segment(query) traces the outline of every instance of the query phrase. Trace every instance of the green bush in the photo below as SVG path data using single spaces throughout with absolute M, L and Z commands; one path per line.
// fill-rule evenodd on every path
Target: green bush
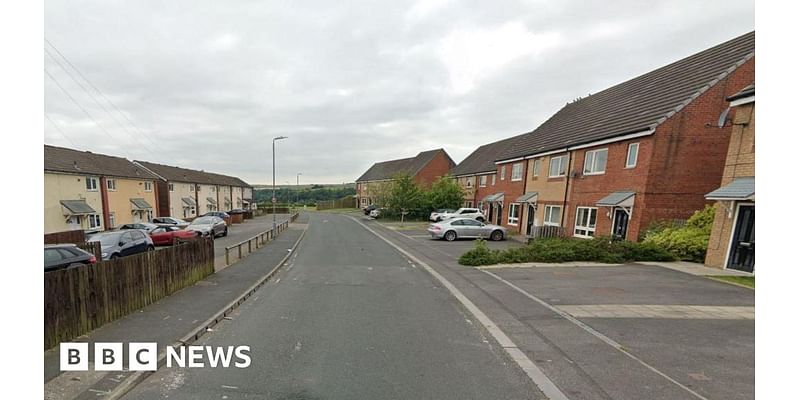
M 650 244 L 665 249 L 680 260 L 696 262 L 700 263 L 704 262 L 710 234 L 715 212 L 714 208 L 710 206 L 706 206 L 705 208 L 694 213 L 687 221 L 686 227 L 668 227 L 648 233 L 644 240 L 644 244 Z
M 607 237 L 598 237 L 590 240 L 571 238 L 552 238 L 538 239 L 523 247 L 514 247 L 504 250 L 492 250 L 488 248 L 485 242 L 481 240 L 477 241 L 475 247 L 462 255 L 459 259 L 459 264 L 472 266 L 487 265 L 503 263 L 539 262 L 554 263 L 576 261 L 588 261 L 608 263 L 622 263 L 636 261 L 673 261 L 676 257 L 654 243 L 638 243 L 626 241 L 613 241 Z

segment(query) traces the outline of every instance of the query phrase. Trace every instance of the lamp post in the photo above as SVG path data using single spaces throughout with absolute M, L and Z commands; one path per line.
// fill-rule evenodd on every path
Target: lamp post
M 272 233 L 274 238 L 276 231 L 277 222 L 276 221 L 276 199 L 275 176 L 275 142 L 278 140 L 287 139 L 287 136 L 279 136 L 272 139 L 272 171 L 273 177 L 272 192 L 272 206 L 273 222 Z
M 296 175 L 297 179 L 296 184 L 296 202 L 299 202 L 299 178 L 302 173 L 298 172 Z

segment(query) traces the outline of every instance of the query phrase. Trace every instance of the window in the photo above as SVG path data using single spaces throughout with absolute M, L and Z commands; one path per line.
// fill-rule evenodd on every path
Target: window
M 200 184 L 196 184 L 195 186 L 195 190 L 196 192 L 200 192 L 201 190 L 201 186 Z
M 561 206 L 554 206 L 546 205 L 544 211 L 544 226 L 560 226 L 561 216 Z
M 211 189 L 212 193 L 215 193 L 216 191 L 216 186 L 212 186 Z
M 169 192 L 174 192 L 174 184 L 169 182 L 168 187 Z
M 492 175 L 491 184 L 493 186 L 495 185 L 496 181 L 496 174 L 494 175 Z
M 150 181 L 145 181 L 144 184 L 144 189 L 147 193 L 148 192 L 152 191 L 152 182 Z
M 472 207 L 473 205 L 472 201 L 467 201 L 466 203 L 465 201 L 465 206 L 468 207 Z
M 86 187 L 87 191 L 97 191 L 98 189 L 98 182 L 97 178 L 91 177 L 86 177 Z
M 152 220 L 154 215 L 152 210 L 148 210 L 146 211 L 147 221 L 151 221 Z
M 533 164 L 533 175 L 534 177 L 538 177 L 541 169 L 541 162 L 542 161 L 540 158 L 535 160 Z
M 100 215 L 94 214 L 90 214 L 92 215 L 88 215 L 89 227 L 91 229 L 96 229 L 101 228 L 101 224 Z
M 509 209 L 508 224 L 511 225 L 517 225 L 519 221 L 520 208 L 520 204 L 516 203 L 511 203 Z
M 625 168 L 632 168 L 636 166 L 638 158 L 639 143 L 632 143 L 628 145 L 628 149 Z
M 487 176 L 485 175 L 481 175 L 479 178 L 479 186 L 482 187 L 486 187 L 487 181 Z
M 549 177 L 553 178 L 554 177 L 561 177 L 566 175 L 566 156 L 557 156 L 559 157 L 554 157 L 550 159 L 549 172 Z
M 505 180 L 506 172 L 506 167 L 504 164 L 501 168 L 500 180 Z
M 595 233 L 596 222 L 597 218 L 597 208 L 589 207 L 577 207 L 576 221 L 575 226 L 574 235 L 580 237 L 593 237 Z
M 587 151 L 585 154 L 584 170 L 584 174 L 590 175 L 595 174 L 602 174 L 605 172 L 608 150 L 609 149 L 600 149 L 598 150 Z
M 361 198 L 361 204 L 363 205 L 367 205 L 367 198 Z M 227 202 L 226 203 L 227 205 Z
M 116 181 L 113 179 L 109 179 L 106 181 L 107 185 L 107 189 L 110 191 L 116 191 Z
M 117 227 L 116 226 L 115 218 L 115 214 L 114 212 L 110 212 L 109 215 L 109 229 Z
M 523 163 L 516 163 L 512 165 L 511 181 L 517 181 L 522 180 L 523 170 Z

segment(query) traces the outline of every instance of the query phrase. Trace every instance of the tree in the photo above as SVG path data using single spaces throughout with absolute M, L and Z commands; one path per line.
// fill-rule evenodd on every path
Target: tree
M 394 176 L 392 182 L 388 187 L 387 194 L 385 201 L 385 206 L 393 213 L 397 215 L 403 215 L 403 213 L 412 214 L 416 214 L 421 210 L 424 200 L 424 193 L 417 183 L 414 181 L 412 176 L 406 173 L 399 173 Z
M 458 209 L 463 202 L 464 192 L 461 186 L 452 178 L 448 176 L 442 176 L 435 181 L 428 192 L 426 192 L 426 207 L 431 210 L 443 208 Z

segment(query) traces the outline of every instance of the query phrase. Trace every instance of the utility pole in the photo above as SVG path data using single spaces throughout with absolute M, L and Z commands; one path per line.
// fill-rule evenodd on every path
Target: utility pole
M 298 172 L 296 176 L 297 178 L 296 184 L 297 188 L 296 197 L 296 202 L 299 202 L 299 178 L 302 173 Z
M 272 139 L 272 173 L 273 177 L 272 188 L 272 207 L 273 221 L 272 234 L 274 238 L 276 231 L 277 224 L 276 219 L 276 198 L 275 175 L 275 142 L 278 140 L 287 139 L 287 136 L 279 136 Z

